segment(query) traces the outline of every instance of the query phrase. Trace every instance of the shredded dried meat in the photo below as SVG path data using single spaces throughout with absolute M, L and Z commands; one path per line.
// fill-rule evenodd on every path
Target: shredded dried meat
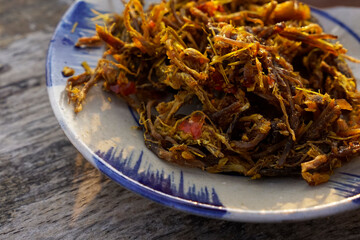
M 359 154 L 360 121 L 359 102 L 360 96 L 356 88 L 356 81 L 344 59 L 358 61 L 346 55 L 346 49 L 339 43 L 333 41 L 338 37 L 324 32 L 321 26 L 312 19 L 309 6 L 297 1 L 245 0 L 194 1 L 178 0 L 162 1 L 144 11 L 140 0 L 130 0 L 126 5 L 123 15 L 114 14 L 105 16 L 105 26 L 96 26 L 97 35 L 78 39 L 77 47 L 95 47 L 103 42 L 108 47 L 95 69 L 86 69 L 85 73 L 69 78 L 66 87 L 69 99 L 75 104 L 75 112 L 81 111 L 83 102 L 89 89 L 96 83 L 102 81 L 104 89 L 123 98 L 139 114 L 146 146 L 164 160 L 185 166 L 198 167 L 213 173 L 234 172 L 254 178 L 265 176 L 300 175 L 312 186 L 328 181 L 334 168 L 340 167 L 342 163 Z

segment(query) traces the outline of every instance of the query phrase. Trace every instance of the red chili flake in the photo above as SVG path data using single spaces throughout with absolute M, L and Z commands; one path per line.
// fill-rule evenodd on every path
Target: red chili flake
M 150 20 L 148 26 L 149 24 L 149 27 L 153 29 L 156 25 L 154 21 L 152 20 Z
M 205 13 L 208 13 L 209 16 L 214 16 L 216 11 L 218 11 L 223 12 L 224 10 L 222 6 L 220 5 L 218 5 L 213 2 L 209 1 L 210 2 L 206 2 L 196 7 L 200 10 Z
M 178 127 L 180 130 L 184 132 L 192 135 L 195 140 L 200 138 L 200 137 L 202 133 L 202 128 L 204 121 L 204 117 L 203 119 L 202 115 L 193 115 L 188 119 L 187 119 L 180 123 L 180 124 Z
M 109 87 L 111 91 L 112 91 L 117 94 L 119 94 L 119 93 L 124 96 L 127 96 L 136 92 L 136 87 L 134 82 L 128 82 L 128 83 L 120 85 L 112 85 Z

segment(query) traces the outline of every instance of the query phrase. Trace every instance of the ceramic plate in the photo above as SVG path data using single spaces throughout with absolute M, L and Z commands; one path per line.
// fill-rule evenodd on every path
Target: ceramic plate
M 61 73 L 62 67 L 67 66 L 74 68 L 77 74 L 83 72 L 81 62 L 86 61 L 94 68 L 104 49 L 74 49 L 74 44 L 80 36 L 91 36 L 94 32 L 94 22 L 90 19 L 95 16 L 90 9 L 106 12 L 122 11 L 121 1 L 76 1 L 66 13 L 59 24 L 50 43 L 47 61 L 47 87 L 51 104 L 59 123 L 70 140 L 88 161 L 116 182 L 139 194 L 162 204 L 194 214 L 222 219 L 251 222 L 274 222 L 307 219 L 328 215 L 360 207 L 360 160 L 355 160 L 336 171 L 329 182 L 316 187 L 311 187 L 301 178 L 271 178 L 251 180 L 248 177 L 212 174 L 196 169 L 185 168 L 162 161 L 144 146 L 142 132 L 133 128 L 137 123 L 136 117 L 125 103 L 119 99 L 102 91 L 100 87 L 92 89 L 89 93 L 83 111 L 76 115 L 73 112 L 73 106 L 68 104 L 64 89 L 66 80 Z M 337 35 L 352 56 L 360 58 L 360 38 L 357 34 L 360 29 L 352 29 L 352 24 L 357 27 L 356 20 L 360 20 L 359 10 L 355 9 L 332 8 L 324 10 L 313 9 L 313 13 L 319 20 L 327 32 Z M 360 79 L 360 67 L 351 63 L 355 76 Z M 345 13 L 341 21 L 333 16 L 340 13 Z M 77 21 L 77 26 L 72 33 L 73 26 Z

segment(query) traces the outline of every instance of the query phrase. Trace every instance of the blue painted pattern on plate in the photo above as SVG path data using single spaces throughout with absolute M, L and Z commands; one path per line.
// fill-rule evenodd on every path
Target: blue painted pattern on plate
M 360 175 L 359 175 L 348 173 L 340 172 L 342 173 L 338 173 L 342 176 L 336 180 L 330 180 L 330 187 L 336 190 L 336 194 L 345 198 L 348 198 L 353 197 L 360 194 Z M 360 205 L 360 196 L 352 201 L 356 203 Z
M 124 157 L 123 150 L 117 151 L 112 147 L 106 152 L 97 151 L 96 154 L 102 159 L 119 171 L 134 180 L 146 186 L 169 195 L 201 203 L 208 204 L 215 206 L 223 206 L 214 188 L 203 187 L 199 189 L 194 184 L 186 189 L 185 190 L 183 171 L 180 172 L 180 179 L 179 183 L 173 182 L 174 176 L 172 175 L 166 174 L 162 171 L 156 170 L 157 171 L 151 170 L 151 164 L 146 171 L 139 171 L 142 162 L 143 150 L 138 159 L 134 160 L 134 153 L 131 153 L 128 157 Z

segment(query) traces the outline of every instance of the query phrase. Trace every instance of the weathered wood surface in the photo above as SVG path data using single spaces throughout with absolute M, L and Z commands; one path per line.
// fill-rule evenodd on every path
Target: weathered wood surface
M 72 1 L 60 0 L 55 1 L 41 0 L 16 0 L 10 1 L 0 0 L 0 239 L 111 239 L 115 238 L 120 239 L 360 239 L 360 209 L 327 218 L 293 223 L 271 224 L 260 224 L 238 223 L 209 219 L 191 215 L 167 208 L 137 195 L 114 183 L 89 164 L 77 151 L 64 135 L 54 116 L 49 103 L 45 85 L 45 58 L 48 44 L 57 22 Z M 360 2 L 354 1 L 358 6 Z

